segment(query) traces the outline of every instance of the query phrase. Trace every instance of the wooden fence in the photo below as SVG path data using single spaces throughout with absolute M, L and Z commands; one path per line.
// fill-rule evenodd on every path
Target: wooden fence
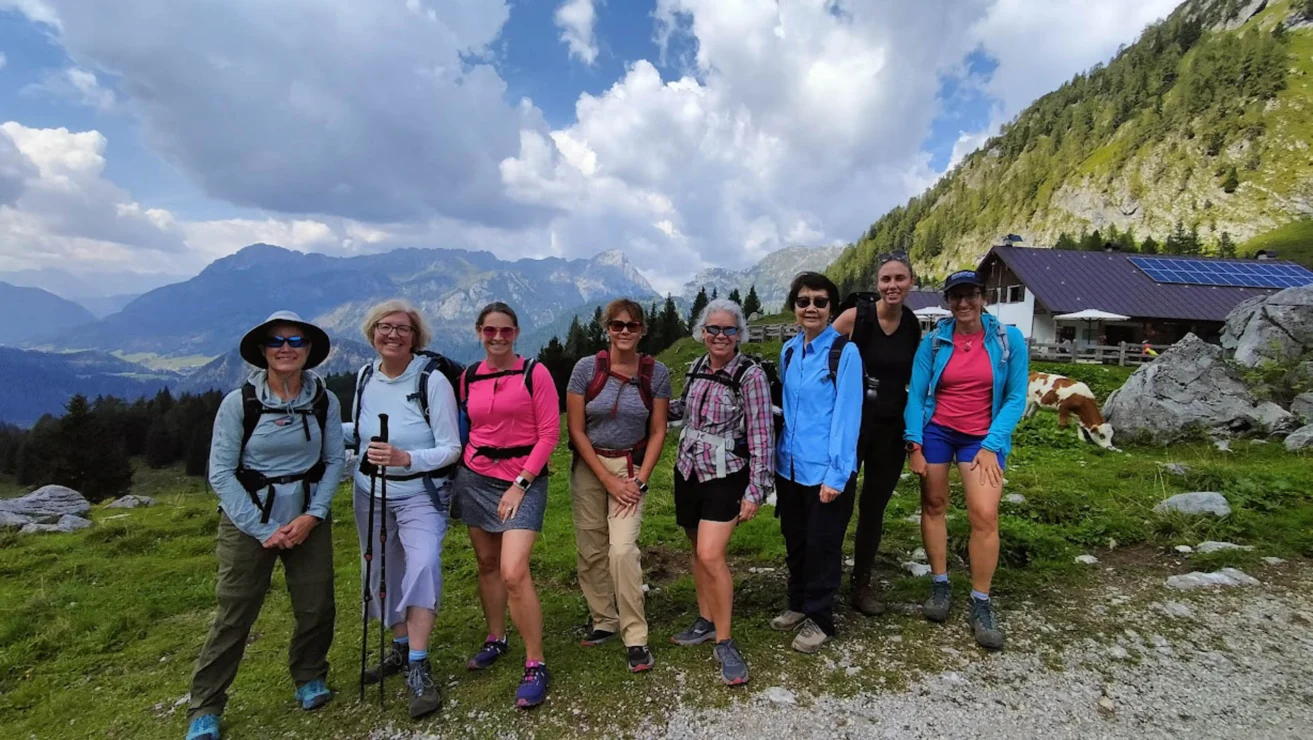
M 1150 362 L 1171 345 L 1149 345 L 1152 352 L 1145 352 L 1143 345 L 1123 342 L 1116 345 L 1074 345 L 1070 343 L 1043 343 L 1028 341 L 1030 360 L 1035 361 L 1122 365 L 1138 365 Z M 755 343 L 775 340 L 786 341 L 798 333 L 800 327 L 796 324 L 767 324 L 749 326 L 748 341 Z

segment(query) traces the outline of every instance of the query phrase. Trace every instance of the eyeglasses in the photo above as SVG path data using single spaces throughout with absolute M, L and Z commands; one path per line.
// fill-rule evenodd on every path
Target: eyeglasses
M 890 252 L 882 253 L 878 256 L 878 265 L 882 265 L 888 262 L 893 261 L 908 262 L 908 253 L 902 249 Z
M 946 296 L 947 301 L 951 304 L 961 302 L 970 302 L 979 299 L 983 294 L 979 291 L 972 291 L 970 292 L 963 292 L 953 293 Z
M 387 323 L 380 323 L 375 326 L 376 332 L 382 335 L 393 333 L 400 337 L 406 337 L 411 335 L 414 330 L 412 326 L 408 325 L 398 325 Z
M 502 327 L 484 326 L 480 330 L 484 338 L 491 339 L 495 338 L 499 336 L 503 338 L 511 338 L 516 331 L 516 327 Z
M 608 322 L 608 329 L 614 333 L 621 333 L 627 330 L 629 333 L 638 333 L 643 327 L 642 322 L 632 321 L 626 322 L 617 320 L 613 320 Z
M 722 334 L 727 337 L 734 337 L 738 335 L 739 331 L 738 327 L 730 326 L 707 325 L 702 328 L 704 332 L 712 336 L 717 336 Z
M 291 337 L 273 336 L 266 338 L 263 343 L 266 348 L 273 349 L 281 348 L 285 344 L 294 349 L 299 349 L 308 346 L 310 342 L 307 338 L 299 335 L 289 336 Z
M 821 296 L 816 297 L 802 296 L 795 299 L 795 305 L 799 308 L 807 308 L 813 305 L 819 309 L 825 309 L 829 304 L 830 298 Z

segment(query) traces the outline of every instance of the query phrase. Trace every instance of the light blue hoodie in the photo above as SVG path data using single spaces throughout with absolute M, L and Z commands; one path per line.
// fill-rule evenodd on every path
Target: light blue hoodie
M 1029 379 L 1028 348 L 1024 337 L 1016 327 L 1004 326 L 991 313 L 983 312 L 984 343 L 993 369 L 992 415 L 989 430 L 981 446 L 1006 457 L 1011 451 L 1013 431 L 1023 415 Z M 915 356 L 904 416 L 906 441 L 922 444 L 924 428 L 933 416 L 936 403 L 935 389 L 954 349 L 952 341 L 956 320 L 949 318 L 940 321 L 934 330 L 924 337 Z M 1001 328 L 1007 339 L 1006 350 L 1000 333 Z
M 293 413 L 294 423 L 286 423 L 287 416 L 263 413 L 246 447 L 241 462 L 246 468 L 274 477 L 303 473 L 322 459 L 326 466 L 321 481 L 311 485 L 311 503 L 303 513 L 303 489 L 300 481 L 276 485 L 274 502 L 268 523 L 261 523 L 261 513 L 236 477 L 243 427 L 243 402 L 239 388 L 227 394 L 221 403 L 214 424 L 209 467 L 209 482 L 220 498 L 220 506 L 240 531 L 264 543 L 279 528 L 305 512 L 321 519 L 328 517 L 331 501 L 344 472 L 344 448 L 340 423 L 341 413 L 339 401 L 333 393 L 328 393 L 327 421 L 323 435 L 313 414 L 307 417 L 311 438 L 307 441 L 300 415 Z M 314 395 L 320 383 L 312 373 L 306 372 L 299 395 L 289 403 L 278 398 L 268 386 L 267 371 L 261 370 L 252 374 L 248 381 L 254 385 L 258 399 L 268 407 L 285 407 L 290 412 L 312 409 Z M 257 494 L 263 499 L 267 491 Z

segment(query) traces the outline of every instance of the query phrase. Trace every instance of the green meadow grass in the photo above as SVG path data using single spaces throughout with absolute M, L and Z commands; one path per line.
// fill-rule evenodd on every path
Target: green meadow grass
M 389 680 L 387 709 L 378 709 L 376 687 L 364 705 L 356 700 L 360 640 L 358 560 L 348 490 L 344 487 L 334 503 L 337 628 L 330 681 L 337 699 L 312 715 L 295 709 L 285 663 L 292 618 L 280 569 L 254 631 L 223 722 L 228 737 L 363 737 L 373 728 L 412 726 L 441 736 L 617 734 L 636 729 L 676 705 L 722 706 L 744 693 L 719 686 L 708 648 L 676 648 L 665 641 L 696 615 L 686 538 L 673 522 L 670 442 L 653 481 L 641 542 L 649 591 L 647 608 L 657 665 L 648 675 L 628 675 L 619 641 L 593 649 L 576 646 L 587 611 L 574 579 L 575 555 L 568 491 L 568 456 L 562 447 L 553 459 L 548 515 L 532 569 L 544 605 L 546 654 L 555 680 L 548 703 L 529 715 L 511 708 L 523 647 L 513 637 L 511 658 L 483 673 L 467 673 L 462 663 L 481 643 L 484 631 L 476 590 L 474 560 L 464 527 L 453 525 L 444 549 L 445 590 L 431 657 L 448 702 L 440 716 L 414 724 L 407 718 L 400 679 Z M 189 677 L 214 609 L 216 503 L 200 482 L 174 470 L 140 471 L 136 487 L 162 504 L 137 510 L 94 509 L 95 528 L 68 535 L 0 536 L 0 736 L 21 738 L 135 738 L 182 737 Z M 1024 494 L 1025 505 L 1002 504 L 1002 564 L 993 589 L 1005 614 L 1008 604 L 1075 591 L 1090 583 L 1091 569 L 1073 564 L 1075 554 L 1091 553 L 1130 572 L 1181 568 L 1171 547 L 1211 539 L 1254 545 L 1255 550 L 1196 557 L 1187 567 L 1254 566 L 1264 554 L 1306 560 L 1313 552 L 1313 467 L 1278 444 L 1236 443 L 1232 454 L 1201 444 L 1107 452 L 1077 441 L 1075 431 L 1058 429 L 1052 413 L 1022 422 L 1007 473 L 1007 492 Z M 754 672 L 748 693 L 782 684 L 841 694 L 897 687 L 939 664 L 942 630 L 904 612 L 869 621 L 841 608 L 842 638 L 819 657 L 795 655 L 766 623 L 784 604 L 784 547 L 771 508 L 738 529 L 729 549 L 736 580 L 735 632 Z M 879 573 L 890 603 L 919 603 L 927 585 L 899 567 L 919 542 L 915 480 L 902 480 L 888 510 Z M 1193 490 L 1221 491 L 1236 509 L 1226 520 L 1157 515 L 1152 507 L 1166 495 Z M 967 527 L 956 477 L 950 528 L 954 572 L 964 573 Z M 1102 397 L 1126 371 L 1063 365 L 1053 368 L 1094 385 Z M 842 655 L 865 671 L 819 671 L 817 663 Z M 696 345 L 685 341 L 665 357 L 672 368 L 696 355 Z M 863 662 L 862 653 L 873 652 L 898 661 L 898 671 Z M 1159 462 L 1182 462 L 1191 468 L 1187 476 L 1164 475 Z

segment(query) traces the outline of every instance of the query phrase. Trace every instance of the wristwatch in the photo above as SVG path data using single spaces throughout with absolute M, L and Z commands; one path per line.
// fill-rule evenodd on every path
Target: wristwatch
M 914 442 L 908 441 L 905 445 L 905 450 L 908 454 L 921 450 L 921 445 Z
M 641 493 L 645 494 L 648 493 L 649 488 L 648 484 L 640 479 L 635 478 L 635 480 Z
M 526 493 L 531 484 L 529 480 L 522 475 L 518 475 L 512 484 L 516 486 Z

